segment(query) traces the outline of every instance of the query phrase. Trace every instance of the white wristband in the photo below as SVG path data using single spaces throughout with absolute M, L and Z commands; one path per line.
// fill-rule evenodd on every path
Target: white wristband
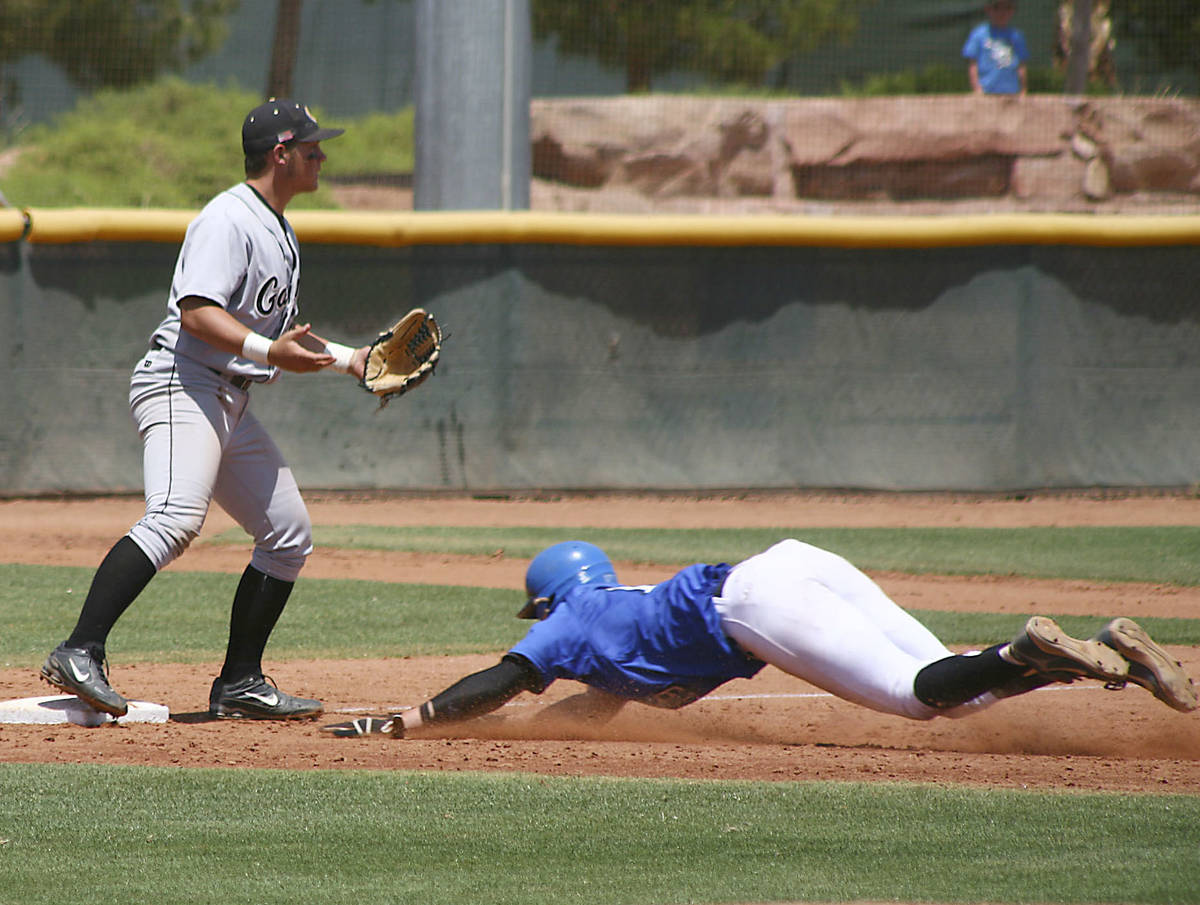
M 330 367 L 334 370 L 340 373 L 349 373 L 352 358 L 356 350 L 354 348 L 341 344 L 333 342 L 327 342 L 325 346 L 325 352 L 335 358 L 334 362 Z
M 269 351 L 273 341 L 266 337 L 251 330 L 244 339 L 241 356 L 262 365 L 269 365 Z

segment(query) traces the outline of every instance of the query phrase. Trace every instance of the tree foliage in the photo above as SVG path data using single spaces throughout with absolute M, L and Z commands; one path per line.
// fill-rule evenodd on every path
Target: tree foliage
M 166 70 L 177 71 L 217 48 L 227 34 L 226 17 L 238 8 L 240 0 L 3 0 L 0 4 L 0 63 L 16 60 L 25 55 L 41 53 L 62 68 L 73 83 L 83 88 L 127 87 L 147 81 Z
M 1120 34 L 1130 39 L 1144 51 L 1149 53 L 1159 64 L 1172 68 L 1191 69 L 1200 75 L 1200 0 L 1124 0 L 1113 4 L 1113 16 Z
M 850 38 L 858 26 L 858 11 L 874 0 L 531 0 L 533 35 L 540 39 L 556 37 L 560 51 L 593 57 L 602 63 L 625 69 L 627 91 L 649 91 L 653 75 L 684 69 L 700 72 L 722 82 L 759 85 L 770 70 L 792 55 L 812 49 L 827 41 Z
M 1 181 L 9 201 L 17 207 L 155 207 L 196 209 L 242 176 L 243 155 L 240 142 L 241 118 L 262 99 L 257 92 L 230 86 L 190 83 L 173 74 L 129 89 L 103 89 L 81 96 L 72 109 L 22 131 L 13 163 Z M 332 181 L 339 174 L 373 172 L 411 172 L 413 157 L 413 112 L 411 108 L 394 113 L 376 113 L 357 119 L 338 118 L 328 124 L 346 128 L 346 134 L 328 147 L 329 159 L 322 167 L 322 187 L 318 192 L 297 197 L 292 204 L 300 208 L 335 207 Z M 319 120 L 325 122 L 321 108 L 313 108 Z

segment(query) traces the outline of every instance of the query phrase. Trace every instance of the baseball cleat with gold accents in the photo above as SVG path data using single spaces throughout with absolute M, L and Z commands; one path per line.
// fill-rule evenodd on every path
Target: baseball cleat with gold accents
M 1008 645 L 1008 651 L 1013 658 L 1039 674 L 1060 682 L 1071 682 L 1078 678 L 1091 678 L 1115 685 L 1123 684 L 1129 674 L 1129 665 L 1123 657 L 1110 647 L 1095 640 L 1082 640 L 1074 638 L 1061 629 L 1053 620 L 1042 616 L 1034 616 L 1028 620 L 1025 629 Z
M 1152 640 L 1142 627 L 1132 619 L 1121 617 L 1111 621 L 1092 638 L 1120 653 L 1129 663 L 1128 680 L 1149 690 L 1158 699 L 1174 709 L 1186 713 L 1200 709 L 1200 693 L 1179 662 Z

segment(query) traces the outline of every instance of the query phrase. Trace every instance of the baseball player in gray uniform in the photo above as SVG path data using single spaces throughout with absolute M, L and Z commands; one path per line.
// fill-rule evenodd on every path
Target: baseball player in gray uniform
M 589 689 L 546 708 L 549 713 L 596 721 L 609 718 L 630 701 L 673 710 L 691 704 L 731 679 L 752 676 L 769 664 L 865 708 L 917 720 L 964 716 L 1049 683 L 1093 679 L 1115 688 L 1137 683 L 1172 708 L 1187 713 L 1200 709 L 1200 694 L 1183 668 L 1130 618 L 1113 619 L 1090 639 L 1073 639 L 1048 617 L 1034 616 L 1012 640 L 965 654 L 955 654 L 862 572 L 837 554 L 789 537 L 736 565 L 695 563 L 655 586 L 624 586 L 604 550 L 581 540 L 549 546 L 532 560 L 526 572 L 527 603 L 516 615 L 539 621 L 494 666 L 465 677 L 418 706 L 390 716 L 366 717 L 322 727 L 339 738 L 379 734 L 400 738 L 420 727 L 466 720 L 492 711 L 524 690 L 539 694 L 556 679 L 577 680 Z
M 298 320 L 299 251 L 296 237 L 283 212 L 295 195 L 316 190 L 324 154 L 319 142 L 341 135 L 344 130 L 321 128 L 306 107 L 293 101 L 271 99 L 248 113 L 242 127 L 246 180 L 214 197 L 189 226 L 177 260 L 166 311 L 131 379 L 130 406 L 144 446 L 145 516 L 113 546 L 96 572 L 73 632 L 47 657 L 40 674 L 53 685 L 116 717 L 127 713 L 127 701 L 107 682 L 105 644 L 112 627 L 158 571 L 183 553 L 199 532 L 214 499 L 254 538 L 254 551 L 234 595 L 226 658 L 210 692 L 209 709 L 213 716 L 281 719 L 317 716 L 322 703 L 284 693 L 262 674 L 262 652 L 312 547 L 310 519 L 294 478 L 279 449 L 248 407 L 254 387 L 274 381 L 283 370 L 300 373 L 331 369 L 361 379 L 367 349 L 327 342 Z

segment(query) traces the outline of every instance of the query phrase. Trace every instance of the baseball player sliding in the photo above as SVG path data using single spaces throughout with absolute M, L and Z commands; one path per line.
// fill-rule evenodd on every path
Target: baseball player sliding
M 1131 619 L 1115 618 L 1090 640 L 1073 639 L 1049 618 L 1034 616 L 1012 641 L 957 656 L 862 572 L 840 556 L 794 539 L 787 539 L 736 565 L 695 564 L 656 586 L 623 587 L 603 549 L 577 540 L 549 546 L 532 560 L 526 572 L 527 602 L 517 616 L 539 620 L 496 666 L 465 677 L 418 707 L 390 716 L 368 717 L 322 727 L 339 738 L 380 733 L 400 738 L 420 727 L 467 719 L 490 712 L 524 690 L 539 694 L 557 678 L 579 680 L 589 688 L 546 709 L 575 718 L 608 719 L 630 701 L 672 709 L 690 704 L 733 678 L 753 676 L 769 663 L 846 700 L 882 712 L 918 720 L 962 716 L 1049 683 L 1093 678 L 1115 689 L 1133 681 L 1176 710 L 1187 712 L 1200 708 L 1200 694 L 1184 670 Z
M 282 370 L 300 373 L 330 369 L 362 379 L 366 350 L 325 341 L 298 320 L 299 250 L 284 209 L 297 194 L 316 191 L 324 155 L 319 142 L 341 135 L 344 130 L 321 128 L 306 107 L 293 101 L 271 99 L 248 113 L 241 128 L 246 180 L 214 197 L 189 226 L 177 260 L 166 311 L 131 379 L 130 406 L 144 445 L 145 516 L 113 546 L 96 572 L 73 632 L 47 658 L 40 673 L 48 682 L 115 717 L 127 713 L 127 700 L 110 686 L 105 671 L 105 644 L 111 628 L 157 572 L 181 554 L 200 531 L 211 501 L 217 501 L 254 539 L 254 552 L 234 595 L 226 659 L 209 695 L 210 713 L 219 717 L 297 718 L 321 714 L 321 702 L 285 694 L 262 675 L 263 650 L 312 547 L 310 519 L 293 476 L 281 453 L 249 408 L 252 387 L 274 381 Z

